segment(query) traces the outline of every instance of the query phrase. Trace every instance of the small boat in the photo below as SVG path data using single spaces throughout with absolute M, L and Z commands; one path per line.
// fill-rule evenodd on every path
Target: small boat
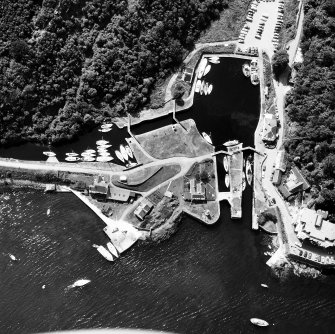
M 103 145 L 98 145 L 98 149 L 97 147 L 98 151 L 100 148 L 105 148 L 106 149 L 112 147 L 112 145 L 110 144 L 101 144 Z
M 92 153 L 84 152 L 80 154 L 82 155 L 80 156 L 85 157 L 94 157 L 92 156 L 96 155 L 96 153 Z
M 204 94 L 207 95 L 208 95 L 208 83 L 206 83 L 204 87 Z
M 208 62 L 206 58 L 204 58 L 200 61 L 198 69 L 198 77 L 200 80 L 203 75 Z
M 109 153 L 107 149 L 100 149 L 102 150 L 98 150 L 98 154 L 100 155 L 104 153 Z
M 246 181 L 245 174 L 246 173 L 242 172 L 242 190 L 244 191 L 246 187 Z
M 98 131 L 104 133 L 108 132 L 112 130 L 111 128 L 101 128 L 103 129 L 98 129 Z
M 124 146 L 122 145 L 120 145 L 120 152 L 122 155 L 124 159 L 124 160 L 128 160 L 128 156 L 127 151 L 126 151 Z
M 85 153 L 89 153 L 93 154 L 97 152 L 93 149 L 88 149 L 83 152 Z
M 72 287 L 80 287 L 85 285 L 91 282 L 90 280 L 86 279 L 82 279 L 78 280 L 71 285 L 69 286 Z
M 106 124 L 102 124 L 101 127 L 103 129 L 108 129 L 112 128 L 113 124 L 111 123 L 104 123 Z
M 78 153 L 72 152 L 68 153 L 66 153 L 66 156 L 78 156 Z
M 86 156 L 82 158 L 82 161 L 88 162 L 92 162 L 96 160 L 96 158 L 92 156 Z
M 100 140 L 99 140 L 95 143 L 98 145 L 108 144 L 110 142 L 102 139 Z
M 53 152 L 51 151 L 44 151 L 43 154 L 49 157 L 53 157 L 57 155 Z
M 225 177 L 225 184 L 228 189 L 230 181 L 229 178 L 229 174 L 226 174 Z
M 207 75 L 211 69 L 211 65 L 207 65 L 204 71 L 203 76 Z
M 223 161 L 224 168 L 227 173 L 228 171 L 228 160 L 227 156 L 224 156 Z
M 259 78 L 257 74 L 258 73 L 252 73 L 251 76 L 251 83 L 254 85 L 258 85 L 259 83 Z
M 113 160 L 113 158 L 109 156 L 98 156 L 96 159 L 96 161 L 101 162 L 108 162 Z
M 71 162 L 75 162 L 80 160 L 80 158 L 75 156 L 69 156 L 65 158 L 66 161 Z
M 200 92 L 201 82 L 201 80 L 197 80 L 195 87 L 195 92 L 198 93 Z
M 42 285 L 42 289 L 45 289 L 46 285 Z
M 242 66 L 242 70 L 243 74 L 247 77 L 250 77 L 250 66 L 246 63 L 245 62 Z
M 125 149 L 127 153 L 130 158 L 133 158 L 133 153 L 131 149 L 127 144 L 125 147 Z
M 211 60 L 215 61 L 219 60 L 219 56 L 212 56 L 208 59 Z
M 119 257 L 119 255 L 116 248 L 115 247 L 111 242 L 108 242 L 107 245 L 107 247 L 110 253 L 116 257 Z
M 47 215 L 49 216 L 50 215 L 50 211 L 51 211 L 49 207 L 47 210 Z
M 208 88 L 207 94 L 208 92 L 208 94 L 212 94 L 211 93 L 213 89 L 213 85 L 211 83 Z
M 251 318 L 250 321 L 252 324 L 263 327 L 269 326 L 269 323 L 266 321 L 261 319 L 255 318 Z
M 100 245 L 100 246 L 93 244 L 93 247 L 97 249 L 97 250 L 105 259 L 109 261 L 113 261 L 114 260 L 112 254 L 104 247 Z
M 246 176 L 248 184 L 251 185 L 252 179 L 252 171 L 251 164 L 249 160 L 247 160 L 246 163 Z
M 8 254 L 11 260 L 13 261 L 17 261 L 17 258 L 12 254 Z
M 112 155 L 108 152 L 99 152 L 99 156 L 110 156 Z
M 202 135 L 205 140 L 209 143 L 212 144 L 212 141 L 209 135 L 204 132 L 202 132 Z
M 231 146 L 236 145 L 240 142 L 237 140 L 231 140 L 227 141 L 222 145 L 227 146 Z
M 204 92 L 205 83 L 203 80 L 201 83 L 200 91 L 200 95 L 202 95 Z
M 265 288 L 269 288 L 267 284 L 261 284 L 261 286 Z
M 125 161 L 121 153 L 117 150 L 116 149 L 115 154 L 119 160 L 121 160 L 122 162 L 126 162 Z

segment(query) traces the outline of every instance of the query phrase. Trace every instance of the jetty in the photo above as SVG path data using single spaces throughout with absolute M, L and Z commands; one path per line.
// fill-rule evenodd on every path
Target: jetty
M 87 197 L 79 192 L 69 188 L 71 192 L 75 195 L 84 203 L 94 212 L 98 215 L 101 220 L 107 225 L 104 229 L 104 231 L 111 241 L 116 248 L 119 253 L 123 252 L 130 248 L 143 234 L 132 225 L 125 221 L 119 220 L 120 221 L 113 220 L 107 217 L 95 206 L 91 203 Z

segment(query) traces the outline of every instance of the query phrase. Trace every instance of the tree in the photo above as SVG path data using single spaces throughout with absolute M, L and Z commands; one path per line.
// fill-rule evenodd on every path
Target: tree
M 177 82 L 175 86 L 172 89 L 172 93 L 173 99 L 177 100 L 181 99 L 185 92 L 186 92 L 186 88 L 185 87 L 181 82 Z
M 277 80 L 279 77 L 285 70 L 286 69 L 289 62 L 289 56 L 286 50 L 281 50 L 274 54 L 274 55 L 272 58 L 272 66 L 273 72 Z

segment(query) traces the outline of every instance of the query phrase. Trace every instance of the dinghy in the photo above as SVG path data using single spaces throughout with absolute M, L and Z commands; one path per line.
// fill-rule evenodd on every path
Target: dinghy
M 130 147 L 128 146 L 129 145 L 125 146 L 125 149 L 127 153 L 130 158 L 133 158 L 133 153 Z
M 66 153 L 66 156 L 78 156 L 79 154 L 72 151 L 73 152 Z
M 211 69 L 211 65 L 207 65 L 204 71 L 204 72 L 203 76 L 207 75 Z
M 227 156 L 224 156 L 223 161 L 224 168 L 227 173 L 228 171 L 228 160 Z
M 68 162 L 76 162 L 80 160 L 80 158 L 75 156 L 69 156 L 64 159 Z
M 43 153 L 43 154 L 49 157 L 53 157 L 57 155 L 53 152 L 51 151 L 46 151 L 44 152 Z

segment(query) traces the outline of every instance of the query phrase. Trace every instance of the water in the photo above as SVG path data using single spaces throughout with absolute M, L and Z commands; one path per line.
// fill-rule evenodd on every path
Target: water
M 317 280 L 301 278 L 292 278 L 282 281 L 273 276 L 265 263 L 268 258 L 262 254 L 268 249 L 269 236 L 251 231 L 251 188 L 247 187 L 243 195 L 243 220 L 230 221 L 230 210 L 228 204 L 222 203 L 220 220 L 213 226 L 206 226 L 186 217 L 175 236 L 160 244 L 148 244 L 139 242 L 114 263 L 106 262 L 91 245 L 107 243 L 107 239 L 102 230 L 104 223 L 72 194 L 46 195 L 39 191 L 23 189 L 14 191 L 9 189 L 0 190 L 0 271 L 0 333 L 30 333 L 75 328 L 122 327 L 147 328 L 184 333 L 254 333 L 262 331 L 269 333 L 330 333 L 335 324 L 333 317 L 335 310 L 335 285 L 333 276 Z M 215 85 L 211 96 L 196 96 L 194 106 L 189 110 L 177 115 L 179 119 L 188 118 L 190 114 L 196 120 L 199 130 L 211 133 L 217 147 L 226 140 L 238 137 L 246 146 L 252 144 L 259 111 L 259 91 L 240 75 L 242 60 L 226 60 L 209 73 L 207 80 Z M 25 145 L 3 151 L 16 158 L 40 159 L 43 149 Z M 64 153 L 68 150 L 92 147 L 101 134 L 96 131 L 82 137 L 80 141 L 56 149 Z M 168 117 L 139 125 L 135 130 L 139 132 L 161 126 L 172 120 Z M 251 317 L 262 317 L 275 326 L 264 329 L 256 328 L 248 322 Z M 124 130 L 112 130 L 111 134 L 114 148 L 125 136 Z M 91 283 L 80 289 L 68 289 L 77 279 L 91 279 Z M 14 254 L 20 261 L 12 263 L 7 253 Z M 260 283 L 269 284 L 269 289 L 262 289 Z M 219 173 L 222 168 L 222 162 L 219 158 Z M 223 98 L 225 102 L 220 105 L 217 101 Z

